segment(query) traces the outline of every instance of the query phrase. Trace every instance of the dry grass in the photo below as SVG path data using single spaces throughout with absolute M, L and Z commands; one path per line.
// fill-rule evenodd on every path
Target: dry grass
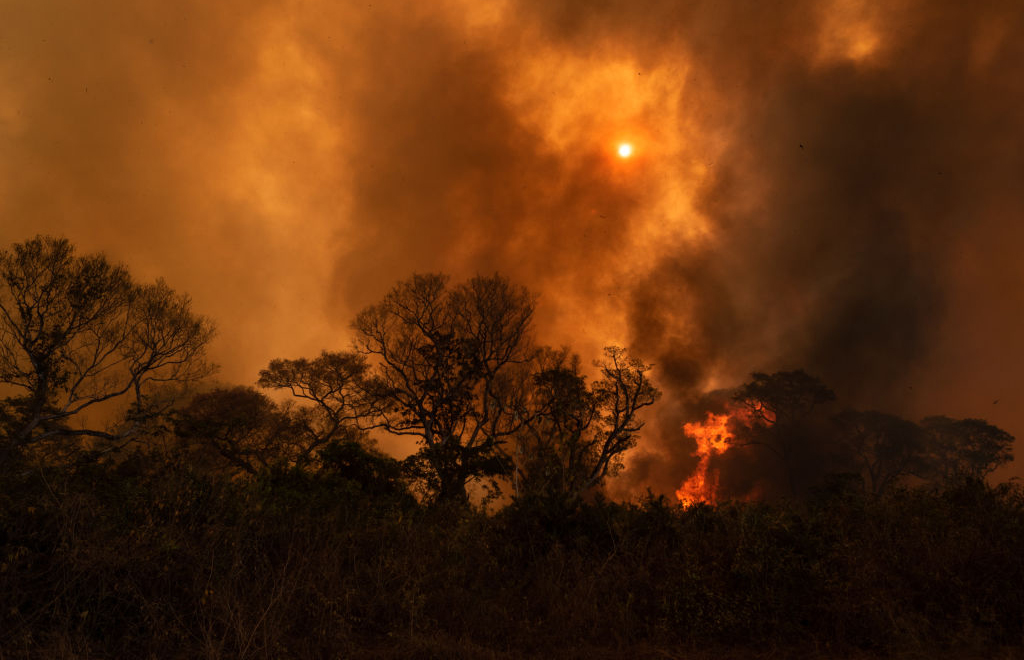
M 680 510 L 655 499 L 638 505 L 599 503 L 568 510 L 549 504 L 521 504 L 489 516 L 475 511 L 427 511 L 399 491 L 296 473 L 238 484 L 195 473 L 183 464 L 144 464 L 6 478 L 0 500 L 0 658 L 581 658 L 759 658 L 1020 658 L 1024 637 L 1024 508 L 1019 490 L 968 484 L 946 493 L 903 492 L 881 501 L 834 493 L 799 505 L 728 505 Z

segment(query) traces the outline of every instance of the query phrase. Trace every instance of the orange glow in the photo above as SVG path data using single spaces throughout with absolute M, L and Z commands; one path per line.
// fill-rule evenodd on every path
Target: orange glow
M 691 506 L 700 502 L 715 503 L 717 495 L 718 474 L 710 469 L 710 461 L 712 457 L 727 450 L 732 436 L 728 428 L 730 418 L 729 414 L 715 414 L 708 412 L 704 422 L 687 423 L 683 427 L 684 433 L 697 442 L 696 454 L 699 458 L 699 462 L 694 472 L 680 487 L 676 492 L 676 496 L 684 506 Z
M 617 152 L 620 158 L 629 158 L 633 153 L 633 145 L 629 143 L 621 143 L 618 147 Z

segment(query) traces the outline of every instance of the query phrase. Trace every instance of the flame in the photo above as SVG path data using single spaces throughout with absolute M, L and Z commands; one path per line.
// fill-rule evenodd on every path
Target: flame
M 729 429 L 730 414 L 716 414 L 708 412 L 705 421 L 684 424 L 683 429 L 684 433 L 696 441 L 697 447 L 695 454 L 699 457 L 699 462 L 694 472 L 680 487 L 676 492 L 676 496 L 684 506 L 691 506 L 700 502 L 715 503 L 718 484 L 718 473 L 709 467 L 712 457 L 729 449 L 729 442 L 733 437 Z

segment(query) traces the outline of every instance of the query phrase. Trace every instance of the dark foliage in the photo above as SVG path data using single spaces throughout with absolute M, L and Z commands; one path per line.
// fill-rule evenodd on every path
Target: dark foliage
M 655 403 L 661 394 L 646 376 L 651 367 L 630 356 L 621 347 L 605 347 L 605 360 L 594 363 L 600 370 L 600 377 L 587 386 L 585 377 L 580 373 L 579 359 L 566 348 L 557 351 L 547 348 L 538 351 L 526 398 L 525 423 L 513 440 L 514 491 L 517 498 L 532 497 L 573 500 L 601 484 L 608 475 L 621 469 L 623 454 L 636 445 L 643 423 L 638 412 Z
M 696 646 L 740 650 L 816 648 L 825 655 L 980 654 L 1020 647 L 1024 639 L 1024 496 L 1019 488 L 966 480 L 945 491 L 901 490 L 873 499 L 840 478 L 800 505 L 730 504 L 682 508 L 653 496 L 638 504 L 553 502 L 524 499 L 489 517 L 460 507 L 423 509 L 403 490 L 397 463 L 351 442 L 326 449 L 320 471 L 268 470 L 245 482 L 202 474 L 173 457 L 139 453 L 117 465 L 92 464 L 72 473 L 46 470 L 6 477 L 0 498 L 0 657 L 141 657 L 276 658 L 343 657 L 572 657 L 581 647 L 628 655 L 652 648 L 674 653 Z
M 728 443 L 738 450 L 715 458 L 714 465 L 726 478 L 722 495 L 743 499 L 756 498 L 804 497 L 811 491 L 822 487 L 835 474 L 859 475 L 862 490 L 877 496 L 899 487 L 927 484 L 937 488 L 947 488 L 966 478 L 981 480 L 1012 459 L 1013 435 L 980 419 L 953 419 L 942 416 L 927 417 L 918 424 L 880 411 L 834 410 L 835 394 L 818 379 L 801 371 L 752 374 L 752 380 L 733 391 Z
M 174 432 L 182 448 L 191 449 L 191 460 L 195 465 L 230 474 L 239 472 L 253 475 L 269 467 L 308 459 L 312 449 L 304 437 L 299 422 L 286 410 L 282 409 L 266 396 L 252 388 L 239 386 L 231 388 L 219 388 L 196 395 L 191 402 L 174 416 Z
M 311 405 L 296 410 L 296 417 L 307 438 L 305 445 L 307 453 L 331 441 L 348 435 L 361 424 L 371 424 L 374 403 L 368 399 L 365 382 L 368 366 L 363 355 L 347 352 L 324 352 L 312 361 L 304 358 L 290 360 L 278 359 L 272 360 L 267 369 L 261 371 L 257 384 L 261 387 L 289 391 L 294 397 Z

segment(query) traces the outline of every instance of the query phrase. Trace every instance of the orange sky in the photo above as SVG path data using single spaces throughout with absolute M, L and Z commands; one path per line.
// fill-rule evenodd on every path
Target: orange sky
M 347 347 L 350 317 L 411 272 L 442 270 L 458 277 L 499 269 L 541 294 L 537 335 L 550 344 L 570 343 L 588 359 L 610 340 L 630 346 L 657 366 L 665 397 L 631 478 L 670 493 L 678 471 L 694 466 L 679 428 L 695 391 L 739 383 L 751 371 L 802 367 L 821 376 L 850 401 L 915 417 L 932 413 L 981 417 L 1023 436 L 1024 222 L 1024 7 L 1018 2 L 898 1 L 688 2 L 616 0 L 600 3 L 535 0 L 339 3 L 318 0 L 27 2 L 0 0 L 0 243 L 9 244 L 40 232 L 66 235 L 84 251 L 104 251 L 143 280 L 163 276 L 219 324 L 213 353 L 225 382 L 252 383 L 269 360 Z M 631 159 L 615 156 L 622 141 L 635 145 Z

